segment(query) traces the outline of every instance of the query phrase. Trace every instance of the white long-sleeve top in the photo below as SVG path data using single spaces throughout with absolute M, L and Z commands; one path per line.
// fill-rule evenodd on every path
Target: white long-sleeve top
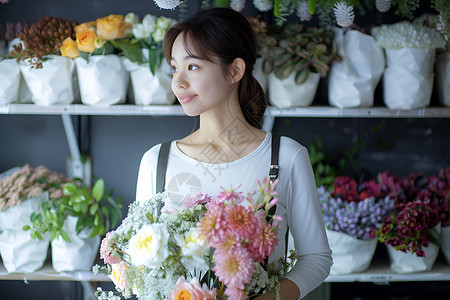
M 331 251 L 329 247 L 325 231 L 313 173 L 307 149 L 294 140 L 287 137 L 281 137 L 279 155 L 279 177 L 280 181 L 276 187 L 279 199 L 276 210 L 276 215 L 282 216 L 281 228 L 278 232 L 279 243 L 271 259 L 279 258 L 285 254 L 285 234 L 288 223 L 297 256 L 297 264 L 284 276 L 295 283 L 299 288 L 302 298 L 318 286 L 327 278 L 332 264 Z M 175 141 L 171 142 L 166 177 L 165 188 L 173 205 L 181 204 L 186 196 L 204 193 L 214 197 L 221 192 L 221 186 L 227 189 L 241 185 L 237 190 L 246 194 L 257 190 L 256 179 L 261 180 L 268 176 L 271 163 L 271 134 L 267 134 L 263 142 L 251 153 L 244 157 L 234 161 L 217 164 L 205 163 L 194 159 L 181 152 Z M 141 160 L 137 182 L 136 201 L 145 201 L 156 193 L 156 172 L 158 155 L 161 143 L 146 151 Z M 220 155 L 211 148 L 203 151 L 202 155 L 209 156 L 210 161 L 217 161 L 213 155 Z

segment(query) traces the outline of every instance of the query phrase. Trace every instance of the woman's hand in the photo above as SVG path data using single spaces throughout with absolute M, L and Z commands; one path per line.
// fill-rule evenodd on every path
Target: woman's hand
M 291 280 L 284 278 L 280 281 L 280 299 L 283 300 L 296 300 L 301 297 L 300 296 L 300 292 L 296 284 L 291 281 Z M 263 295 L 257 297 L 255 300 L 276 300 L 276 297 L 270 292 Z

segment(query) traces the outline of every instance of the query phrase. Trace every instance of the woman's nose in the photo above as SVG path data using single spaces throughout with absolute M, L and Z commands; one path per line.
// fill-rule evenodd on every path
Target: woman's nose
M 178 88 L 187 88 L 189 85 L 185 75 L 183 72 L 178 72 L 173 76 L 172 83 L 173 87 Z

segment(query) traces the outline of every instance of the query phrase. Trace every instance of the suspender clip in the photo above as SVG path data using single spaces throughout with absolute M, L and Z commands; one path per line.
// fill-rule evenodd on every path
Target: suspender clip
M 279 167 L 278 165 L 271 165 L 270 168 L 269 174 L 269 178 L 271 183 L 275 181 L 278 177 Z

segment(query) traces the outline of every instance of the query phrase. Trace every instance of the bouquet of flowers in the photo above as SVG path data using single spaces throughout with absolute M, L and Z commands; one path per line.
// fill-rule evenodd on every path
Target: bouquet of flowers
M 255 294 L 276 289 L 282 274 L 289 266 L 286 261 L 284 265 L 281 259 L 270 263 L 264 263 L 278 243 L 277 236 L 279 217 L 273 216 L 268 212 L 277 202 L 274 186 L 265 179 L 258 189 L 259 195 L 256 200 L 250 195 L 244 196 L 232 188 L 223 191 L 215 198 L 200 194 L 190 198 L 180 207 L 172 206 L 167 193 L 159 193 L 144 203 L 131 203 L 127 216 L 116 230 L 107 234 L 101 245 L 100 254 L 108 266 L 104 267 L 96 266 L 95 270 L 106 269 L 116 286 L 118 293 L 97 290 L 97 296 L 101 299 L 114 299 L 120 295 L 126 298 L 136 295 L 140 299 L 178 299 L 200 295 L 202 299 L 215 299 L 219 297 L 234 299 L 244 299 Z M 160 214 L 157 213 L 159 207 L 163 207 Z
M 333 191 L 330 193 L 322 186 L 318 188 L 318 192 L 323 214 L 323 219 L 327 229 L 339 232 L 345 233 L 357 239 L 374 239 L 370 234 L 373 229 L 378 227 L 383 223 L 384 217 L 393 211 L 394 201 L 389 195 L 383 196 L 381 193 L 381 185 L 373 180 L 367 180 L 358 185 L 355 179 L 348 176 L 339 176 L 334 179 L 333 186 Z

